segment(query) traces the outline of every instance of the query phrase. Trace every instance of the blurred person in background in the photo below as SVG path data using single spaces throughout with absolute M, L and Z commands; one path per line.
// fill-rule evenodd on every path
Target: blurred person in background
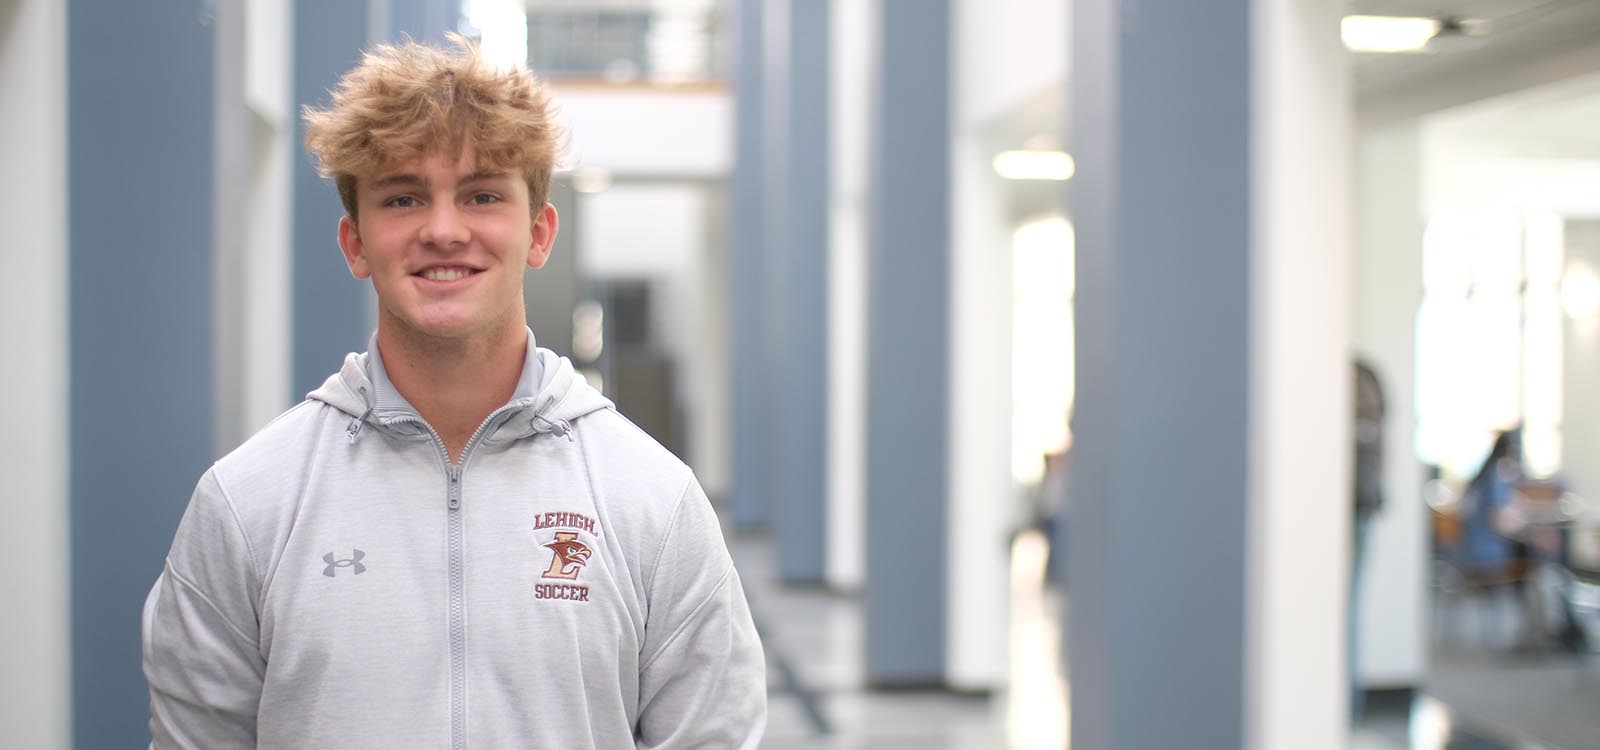
M 622 417 L 560 357 L 536 346 L 525 319 L 522 274 L 545 263 L 558 228 L 556 211 L 546 200 L 560 140 L 540 83 L 527 70 L 494 68 L 466 41 L 453 36 L 451 51 L 412 43 L 377 47 L 340 81 L 328 109 L 307 109 L 307 145 L 345 204 L 337 241 L 354 276 L 371 281 L 379 302 L 379 323 L 366 354 L 350 354 L 324 385 L 210 468 L 200 480 L 144 609 L 143 644 L 154 748 L 332 747 L 755 748 L 766 724 L 766 683 L 762 649 L 714 512 L 690 469 Z
M 1469 578 L 1498 577 L 1510 579 L 1520 589 L 1527 561 L 1526 546 L 1502 534 L 1500 514 L 1514 503 L 1516 485 L 1523 477 L 1520 455 L 1520 431 L 1513 429 L 1499 432 L 1479 469 L 1462 492 L 1459 513 L 1462 530 L 1454 562 Z
M 1384 504 L 1383 479 L 1384 419 L 1386 410 L 1382 384 L 1375 370 L 1367 362 L 1357 359 L 1354 370 L 1354 451 L 1352 553 L 1347 652 L 1352 719 L 1360 719 L 1364 705 L 1364 691 L 1358 675 L 1359 600 L 1367 539 L 1372 519 Z

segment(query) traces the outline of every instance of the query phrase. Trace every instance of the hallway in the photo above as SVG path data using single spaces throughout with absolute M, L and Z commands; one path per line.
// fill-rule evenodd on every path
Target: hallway
M 782 586 L 772 565 L 770 542 L 763 535 L 728 533 L 728 539 L 765 642 L 768 660 L 769 723 L 763 747 L 772 750 L 1055 750 L 1066 749 L 1070 718 L 1065 714 L 1066 685 L 1055 677 L 1060 596 L 1042 586 L 1044 547 L 1041 536 L 1025 533 L 1013 547 L 1010 688 L 993 696 L 960 694 L 939 690 L 874 691 L 863 686 L 862 609 L 855 596 L 815 588 Z M 1584 745 L 1587 732 L 1581 707 L 1600 698 L 1600 673 L 1592 661 L 1584 666 L 1529 661 L 1510 673 L 1483 658 L 1444 654 L 1428 680 L 1430 693 L 1410 702 L 1379 696 L 1351 735 L 1351 750 L 1583 750 L 1600 747 L 1600 739 Z M 1517 701 L 1491 706 L 1494 694 L 1516 693 Z M 1434 696 L 1448 698 L 1460 714 Z

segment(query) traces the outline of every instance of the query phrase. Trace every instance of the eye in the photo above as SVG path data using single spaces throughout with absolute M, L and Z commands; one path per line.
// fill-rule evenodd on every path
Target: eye
M 471 196 L 469 200 L 473 205 L 488 205 L 499 202 L 501 199 L 497 194 L 483 192 L 485 193 L 476 193 Z
M 417 206 L 417 201 L 415 197 L 410 195 L 400 195 L 392 198 L 385 202 L 386 206 L 401 208 L 408 208 Z

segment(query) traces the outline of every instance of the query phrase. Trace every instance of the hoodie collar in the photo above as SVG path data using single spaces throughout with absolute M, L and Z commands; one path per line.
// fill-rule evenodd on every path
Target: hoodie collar
M 400 419 L 421 419 L 420 414 L 398 390 L 389 379 L 375 332 L 369 339 L 368 353 L 365 363 L 368 377 L 372 385 L 372 412 L 379 422 L 387 424 Z M 543 368 L 532 331 L 525 328 L 527 335 L 527 345 L 525 361 L 515 389 L 506 405 L 531 404 L 539 386 Z
M 527 357 L 516 387 L 509 401 L 494 412 L 483 440 L 489 443 L 518 439 L 539 433 L 568 434 L 573 420 L 595 411 L 614 408 L 611 402 L 590 386 L 576 373 L 569 360 L 537 346 L 532 331 L 528 330 Z M 388 376 L 373 334 L 367 354 L 348 354 L 341 369 L 307 397 L 339 409 L 353 418 L 347 430 L 352 442 L 358 437 L 364 424 L 370 423 L 388 430 L 402 432 L 427 432 L 421 425 L 421 416 L 393 385 Z

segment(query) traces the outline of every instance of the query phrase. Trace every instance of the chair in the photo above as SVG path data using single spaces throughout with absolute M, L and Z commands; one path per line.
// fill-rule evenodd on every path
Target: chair
M 1437 616 L 1435 638 L 1439 638 L 1438 628 L 1448 626 L 1449 615 L 1456 614 L 1467 604 L 1477 603 L 1479 633 L 1483 646 L 1498 642 L 1492 630 L 1496 611 L 1504 608 L 1493 607 L 1509 593 L 1518 598 L 1530 579 L 1532 568 L 1524 547 L 1499 533 L 1486 503 L 1476 498 L 1462 499 L 1436 480 L 1424 492 L 1430 508 L 1434 553 L 1433 558 Z M 1513 611 L 1522 616 L 1523 627 L 1513 627 L 1508 639 L 1514 644 L 1527 634 L 1527 610 L 1525 603 L 1514 600 Z

